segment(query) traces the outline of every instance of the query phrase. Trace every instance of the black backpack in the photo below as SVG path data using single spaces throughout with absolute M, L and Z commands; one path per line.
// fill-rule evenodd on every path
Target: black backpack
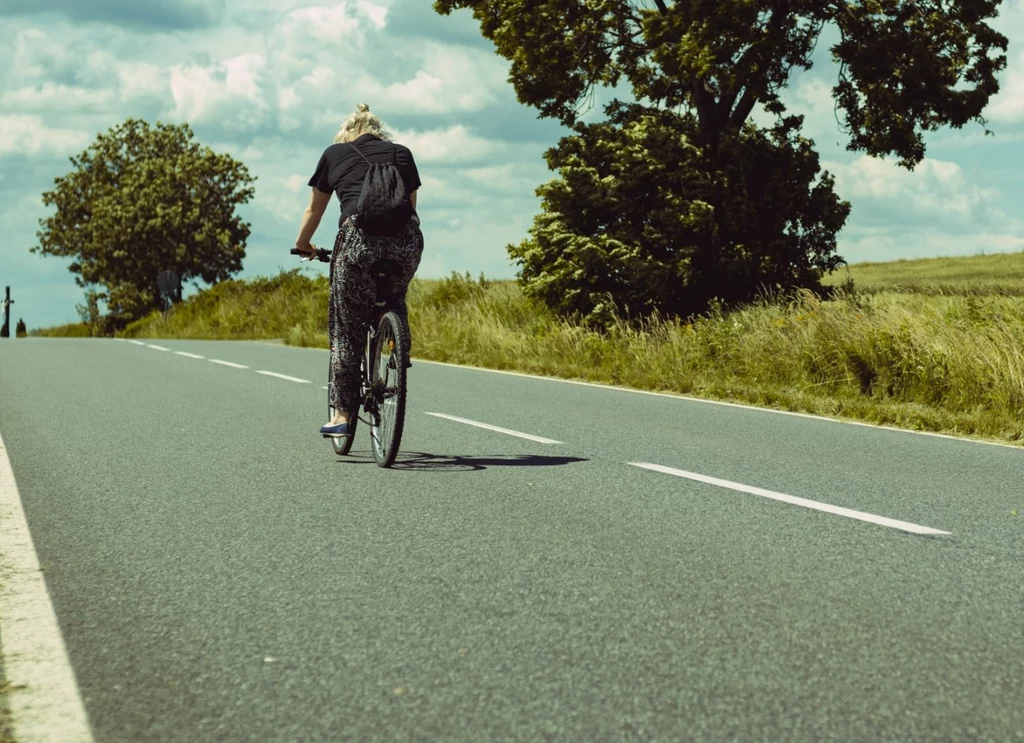
M 397 148 L 393 146 L 390 162 L 371 163 L 354 144 L 350 143 L 353 148 L 367 163 L 368 169 L 364 179 L 355 214 L 359 228 L 369 234 L 376 236 L 395 236 L 404 230 L 415 213 L 401 175 L 395 163 L 395 155 Z

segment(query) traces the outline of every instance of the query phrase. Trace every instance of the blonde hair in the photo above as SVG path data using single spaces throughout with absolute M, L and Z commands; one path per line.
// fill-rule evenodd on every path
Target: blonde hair
M 355 107 L 355 112 L 343 121 L 334 139 L 334 143 L 341 143 L 350 142 L 365 134 L 371 134 L 383 140 L 390 141 L 391 133 L 386 129 L 378 116 L 370 112 L 368 104 L 360 103 Z

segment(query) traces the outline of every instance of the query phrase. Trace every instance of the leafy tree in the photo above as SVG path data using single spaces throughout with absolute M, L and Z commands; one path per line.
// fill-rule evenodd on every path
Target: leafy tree
M 612 104 L 608 122 L 577 126 L 578 135 L 566 138 L 546 155 L 550 167 L 563 175 L 538 189 L 544 207 L 530 231 L 532 237 L 509 250 L 522 267 L 520 277 L 532 294 L 563 315 L 577 315 L 604 322 L 616 314 L 643 316 L 655 311 L 679 316 L 701 311 L 714 296 L 731 303 L 747 299 L 762 286 L 811 285 L 826 271 L 836 268 L 840 259 L 834 255 L 835 235 L 849 214 L 849 205 L 834 195 L 830 175 L 819 176 L 818 158 L 808 140 L 794 136 L 800 121 L 792 118 L 767 131 L 749 125 L 729 143 L 732 152 L 716 161 L 692 142 L 697 125 L 694 117 L 632 104 Z M 729 218 L 716 221 L 716 204 Z
M 27 329 L 23 319 L 19 318 L 19 319 L 16 325 L 16 337 L 18 338 L 27 337 Z
M 714 295 L 740 300 L 751 296 L 759 284 L 814 285 L 816 276 L 836 266 L 835 238 L 850 209 L 832 193 L 833 178 L 820 171 L 811 141 L 799 136 L 802 118 L 789 115 L 779 96 L 795 69 L 809 69 L 816 43 L 827 26 L 838 32 L 831 51 L 840 68 L 833 95 L 851 151 L 895 157 L 910 170 L 925 156 L 923 133 L 985 120 L 981 111 L 998 88 L 997 73 L 1005 67 L 1007 39 L 987 24 L 997 13 L 1000 0 L 861 0 L 654 0 L 651 7 L 625 0 L 435 0 L 434 9 L 443 14 L 470 8 L 483 33 L 511 63 L 509 77 L 520 100 L 574 130 L 546 155 L 561 177 L 541 188 L 545 212 L 536 218 L 530 241 L 509 248 L 527 290 L 563 310 L 590 315 L 611 302 L 619 309 L 692 311 Z M 604 124 L 581 124 L 579 114 L 597 86 L 631 87 L 634 104 L 611 103 Z M 777 119 L 775 127 L 761 131 L 748 121 L 758 103 Z
M 143 120 L 131 119 L 101 135 L 80 156 L 69 158 L 76 169 L 55 180 L 55 188 L 43 194 L 44 205 L 57 207 L 54 215 L 40 219 L 39 242 L 30 252 L 74 258 L 69 268 L 79 285 L 87 289 L 85 304 L 78 308 L 84 320 L 92 324 L 95 332 L 107 333 L 141 317 L 159 306 L 158 272 L 167 268 L 176 271 L 183 280 L 198 279 L 211 284 L 228 278 L 241 269 L 250 227 L 235 214 L 235 208 L 253 197 L 252 178 L 243 164 L 194 142 L 190 126 L 158 123 L 153 127 Z M 101 302 L 106 306 L 107 316 L 101 315 Z

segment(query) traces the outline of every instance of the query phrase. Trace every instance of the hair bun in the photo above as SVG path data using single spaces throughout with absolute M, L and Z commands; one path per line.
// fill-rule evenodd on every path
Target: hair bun
M 369 111 L 369 106 L 364 103 L 359 103 L 356 107 L 356 111 L 360 113 Z

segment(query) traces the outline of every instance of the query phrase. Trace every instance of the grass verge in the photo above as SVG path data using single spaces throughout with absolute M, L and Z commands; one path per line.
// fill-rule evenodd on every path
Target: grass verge
M 808 293 L 768 299 L 732 312 L 716 312 L 690 323 L 655 319 L 638 328 L 622 323 L 601 334 L 560 319 L 525 298 L 515 283 L 455 275 L 443 280 L 414 280 L 409 295 L 414 352 L 418 358 L 677 393 L 924 430 L 1018 442 L 1024 437 L 1024 254 L 888 263 L 891 273 L 874 263 L 850 268 L 857 290 L 824 302 Z M 175 308 L 165 320 L 158 312 L 126 329 L 126 336 L 174 338 L 279 338 L 290 344 L 326 348 L 327 280 L 290 271 L 271 278 L 225 282 Z M 959 260 L 962 278 L 952 282 Z M 846 277 L 841 271 L 831 278 L 838 284 Z
M 14 689 L 0 676 L 0 743 L 16 743 L 11 725 L 11 715 L 7 700 L 8 694 Z

